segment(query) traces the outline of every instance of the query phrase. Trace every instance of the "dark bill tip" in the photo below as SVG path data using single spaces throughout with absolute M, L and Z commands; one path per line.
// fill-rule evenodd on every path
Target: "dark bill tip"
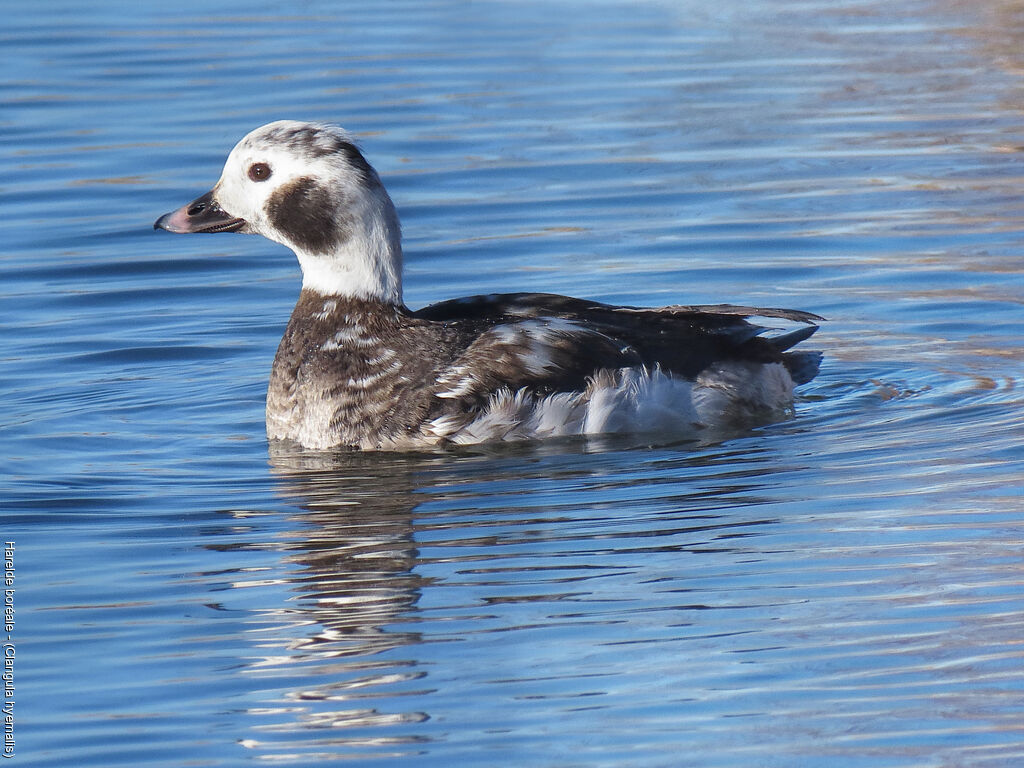
M 223 210 L 215 199 L 212 190 L 192 202 L 176 210 L 163 215 L 154 222 L 154 229 L 162 229 L 175 233 L 203 233 L 236 232 L 247 225 L 244 219 L 232 216 Z

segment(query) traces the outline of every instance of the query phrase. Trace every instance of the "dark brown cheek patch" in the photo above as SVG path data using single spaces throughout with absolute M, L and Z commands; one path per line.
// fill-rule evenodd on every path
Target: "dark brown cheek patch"
M 267 214 L 273 226 L 297 246 L 308 253 L 323 254 L 330 252 L 339 241 L 347 239 L 349 232 L 339 214 L 339 207 L 328 190 L 309 177 L 302 177 L 276 190 L 267 201 Z

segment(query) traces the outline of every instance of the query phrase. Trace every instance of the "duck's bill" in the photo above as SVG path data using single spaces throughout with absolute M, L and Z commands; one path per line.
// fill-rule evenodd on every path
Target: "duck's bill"
M 154 224 L 154 229 L 162 229 L 175 233 L 201 233 L 238 232 L 248 224 L 244 219 L 232 216 L 221 208 L 211 191 L 182 207 L 158 218 Z

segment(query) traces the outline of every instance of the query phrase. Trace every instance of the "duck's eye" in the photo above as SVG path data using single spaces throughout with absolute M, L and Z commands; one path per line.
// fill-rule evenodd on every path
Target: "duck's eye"
M 271 175 L 271 169 L 268 164 L 260 162 L 250 166 L 248 170 L 248 175 L 251 180 L 258 182 L 267 180 Z

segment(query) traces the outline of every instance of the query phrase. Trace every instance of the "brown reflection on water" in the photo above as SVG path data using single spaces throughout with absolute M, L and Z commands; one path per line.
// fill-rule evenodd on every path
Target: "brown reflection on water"
M 306 509 L 301 521 L 306 524 L 300 549 L 286 559 L 298 567 L 293 579 L 298 605 L 306 606 L 322 629 L 305 643 L 307 649 L 332 643 L 331 653 L 368 655 L 417 641 L 415 635 L 382 631 L 381 627 L 415 605 L 422 582 L 411 572 L 416 559 L 411 516 L 415 503 L 413 474 L 420 462 L 415 457 L 389 456 L 383 459 L 358 453 L 313 455 L 272 448 L 271 465 L 281 484 L 281 493 Z
M 283 563 L 290 572 L 287 581 L 293 595 L 286 606 L 274 612 L 282 623 L 303 635 L 288 642 L 287 653 L 259 661 L 258 666 L 277 667 L 276 673 L 302 676 L 301 688 L 286 683 L 280 710 L 258 712 L 257 738 L 243 739 L 243 744 L 258 751 L 303 753 L 312 745 L 292 743 L 300 731 L 331 729 L 317 741 L 316 749 L 337 750 L 335 756 L 351 756 L 362 747 L 396 748 L 419 741 L 418 737 L 399 734 L 365 736 L 361 729 L 424 721 L 428 716 L 422 711 L 394 711 L 403 694 L 424 694 L 415 682 L 425 676 L 411 660 L 401 657 L 400 648 L 419 642 L 419 633 L 389 628 L 401 615 L 414 611 L 424 581 L 412 571 L 417 557 L 412 525 L 416 473 L 425 460 L 414 456 L 390 455 L 369 456 L 361 453 L 315 454 L 273 446 L 269 462 L 279 482 L 279 493 L 303 510 L 294 520 L 301 525 L 286 544 Z M 379 708 L 376 701 L 387 694 L 390 711 Z

